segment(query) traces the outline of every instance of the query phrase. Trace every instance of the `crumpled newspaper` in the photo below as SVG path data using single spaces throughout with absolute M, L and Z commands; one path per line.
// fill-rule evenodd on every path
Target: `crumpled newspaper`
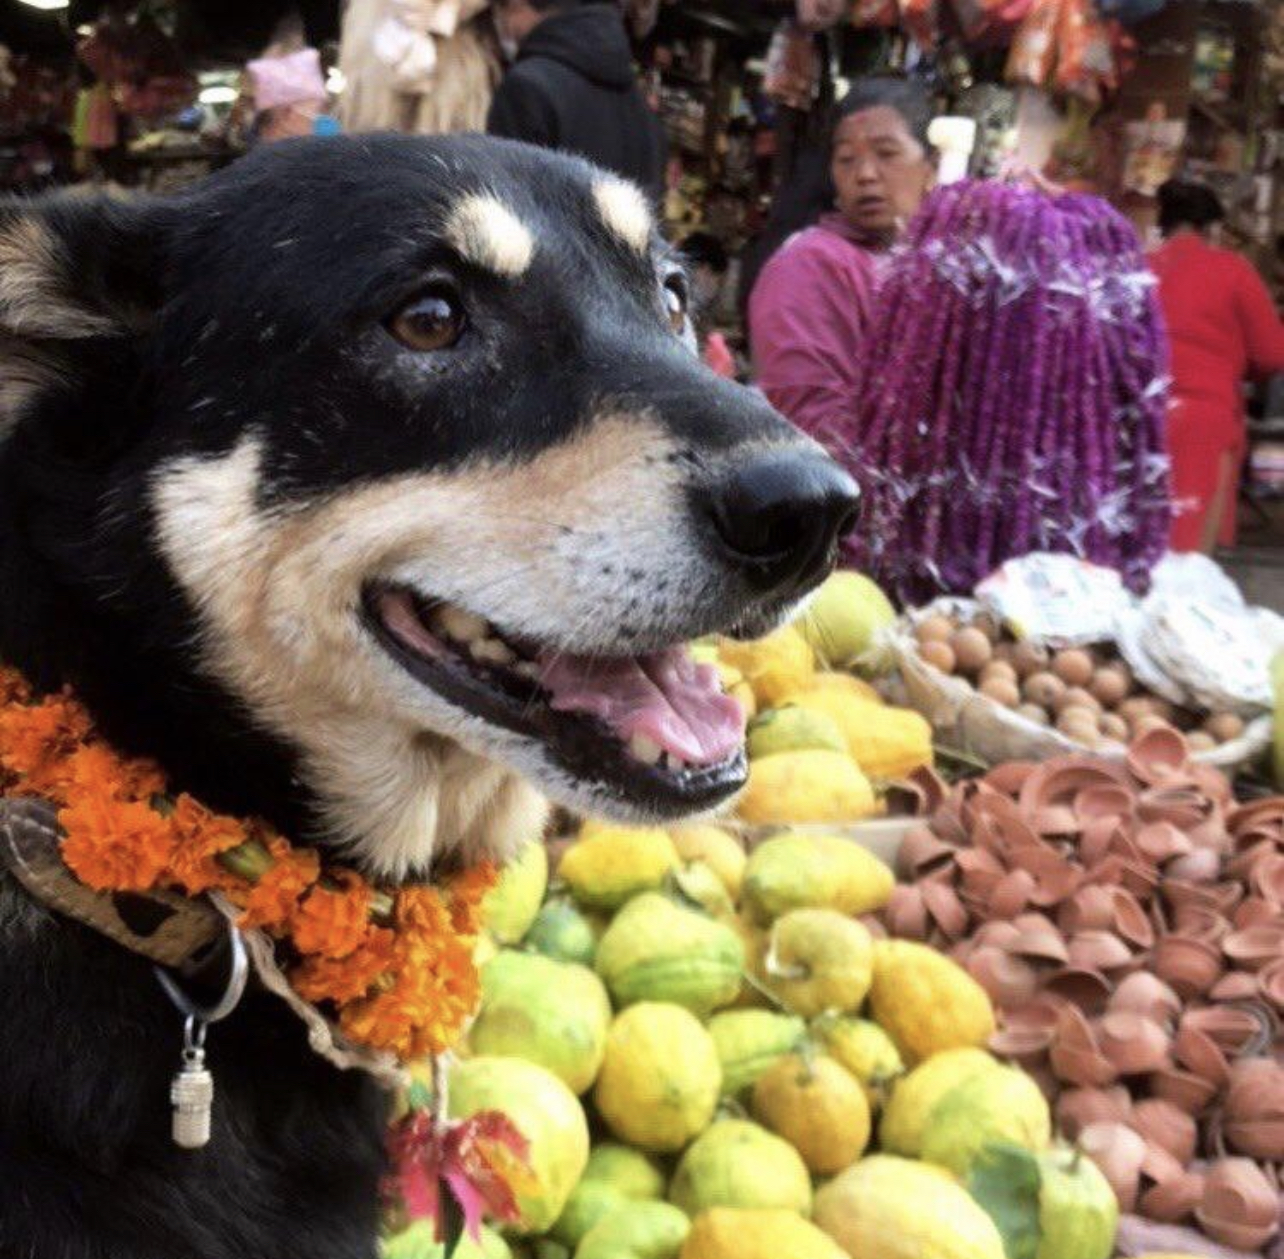
M 1146 688 L 1181 706 L 1251 716 L 1273 706 L 1269 662 L 1284 646 L 1284 619 L 1269 610 L 1248 605 L 1233 581 L 1216 562 L 1203 555 L 1169 554 L 1153 569 L 1151 590 L 1141 599 L 1130 594 L 1114 572 L 1065 555 L 1038 553 L 1009 561 L 977 587 L 977 600 L 1022 636 L 1060 646 L 1112 642 Z

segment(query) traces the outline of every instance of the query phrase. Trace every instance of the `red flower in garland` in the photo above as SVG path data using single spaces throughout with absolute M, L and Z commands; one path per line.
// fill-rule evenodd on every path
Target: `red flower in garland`
M 469 1119 L 439 1127 L 429 1110 L 414 1110 L 390 1130 L 388 1145 L 392 1169 L 385 1183 L 385 1196 L 403 1206 L 411 1219 L 434 1219 L 438 1242 L 450 1241 L 448 1220 L 461 1215 L 464 1229 L 477 1242 L 485 1214 L 498 1223 L 516 1224 L 522 1218 L 517 1196 L 537 1190 L 529 1162 L 529 1142 L 504 1114 L 494 1111 L 480 1112 Z

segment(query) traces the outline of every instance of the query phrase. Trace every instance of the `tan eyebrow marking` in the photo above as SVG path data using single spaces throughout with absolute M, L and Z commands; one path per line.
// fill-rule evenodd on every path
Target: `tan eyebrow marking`
M 602 179 L 593 186 L 593 195 L 599 212 L 608 229 L 639 253 L 648 251 L 653 223 L 652 213 L 642 192 L 636 186 L 619 179 Z
M 511 210 L 495 197 L 488 194 L 472 194 L 462 199 L 449 214 L 445 229 L 445 236 L 465 260 L 510 279 L 520 278 L 530 265 L 535 245 L 531 231 Z

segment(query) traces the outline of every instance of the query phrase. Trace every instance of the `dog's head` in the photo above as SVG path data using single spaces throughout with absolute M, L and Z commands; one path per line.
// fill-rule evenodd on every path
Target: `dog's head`
M 423 870 L 443 851 L 503 848 L 539 814 L 534 787 L 572 808 L 634 820 L 675 818 L 717 807 L 744 782 L 739 709 L 678 645 L 716 630 L 753 635 L 769 629 L 827 574 L 856 502 L 851 481 L 752 391 L 716 379 L 694 356 L 685 277 L 637 190 L 579 161 L 484 139 L 375 138 L 293 142 L 250 157 L 195 192 L 165 203 L 60 199 L 0 213 L 0 328 L 8 459 L 74 467 L 88 517 L 75 522 L 86 550 L 46 561 L 87 628 L 183 658 L 193 688 L 216 686 L 250 727 L 286 749 L 317 829 L 387 876 Z M 148 701 L 171 706 L 187 684 L 182 676 Z M 235 737 L 225 774 L 237 776 Z

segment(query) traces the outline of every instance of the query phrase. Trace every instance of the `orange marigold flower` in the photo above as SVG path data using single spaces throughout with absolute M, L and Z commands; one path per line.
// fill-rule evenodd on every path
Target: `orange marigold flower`
M 243 928 L 262 927 L 276 931 L 289 922 L 299 900 L 316 881 L 320 873 L 320 862 L 317 854 L 310 849 L 295 850 L 284 839 L 274 838 L 267 843 L 274 863 L 259 879 L 252 890 L 240 903 L 243 911 L 237 923 Z
M 170 819 L 176 839 L 175 853 L 168 873 L 170 878 L 192 896 L 213 888 L 225 888 L 236 879 L 217 862 L 217 856 L 246 842 L 248 835 L 246 827 L 238 819 L 213 813 L 185 792 L 179 796 Z
M 124 799 L 126 794 L 123 790 L 123 763 L 108 746 L 98 743 L 82 744 L 66 757 L 63 767 L 66 795 L 71 802 L 81 793 L 107 794 L 116 799 Z
M 153 887 L 173 856 L 174 844 L 170 823 L 144 803 L 114 800 L 108 790 L 92 789 L 78 794 L 77 801 L 59 812 L 59 821 L 68 834 L 61 850 L 64 861 L 80 881 L 97 890 L 143 891 Z
M 361 945 L 368 931 L 371 893 L 368 885 L 356 872 L 342 870 L 332 872 L 334 880 L 342 885 L 336 890 L 317 884 L 297 907 L 292 919 L 293 943 L 302 954 L 315 954 L 334 959 L 344 959 Z
M 374 891 L 355 871 L 327 869 L 323 887 L 321 857 L 313 849 L 296 849 L 263 823 L 215 814 L 184 794 L 165 813 L 150 804 L 166 787 L 159 765 L 141 758 L 125 759 L 94 738 L 89 716 L 67 691 L 30 705 L 30 691 L 19 675 L 0 666 L 0 786 L 47 796 L 60 806 L 59 819 L 67 834 L 61 850 L 69 869 L 86 885 L 97 890 L 137 891 L 172 884 L 193 895 L 217 886 L 242 910 L 238 925 L 265 928 L 291 943 L 302 957 L 291 973 L 291 982 L 304 999 L 334 1003 L 342 1029 L 355 1041 L 410 1060 L 445 1051 L 456 1042 L 480 1001 L 480 982 L 472 956 L 473 936 L 480 930 L 482 901 L 497 877 L 489 862 L 468 870 L 440 889 L 427 885 L 402 888 L 393 894 L 392 928 L 370 922 Z
M 393 965 L 395 936 L 391 930 L 371 926 L 362 944 L 344 959 L 338 960 L 321 956 L 310 956 L 290 973 L 291 984 L 303 999 L 314 1002 L 328 1000 L 341 1004 L 365 997 L 376 980 Z
M 461 935 L 476 936 L 483 927 L 482 907 L 486 894 L 494 888 L 498 877 L 496 867 L 491 862 L 483 862 L 461 874 L 449 884 L 451 920 L 454 930 Z
M 438 889 L 428 885 L 408 885 L 398 890 L 395 899 L 395 918 L 397 926 L 404 931 L 435 936 L 450 930 L 450 915 Z
M 67 782 L 66 759 L 88 732 L 89 722 L 84 710 L 66 697 L 55 696 L 28 707 L 11 707 L 0 712 L 0 764 L 23 779 L 22 786 L 35 793 L 49 795 L 61 802 Z
M 478 993 L 475 970 L 470 984 L 463 975 L 438 974 L 432 969 L 404 967 L 399 970 L 391 990 L 346 1005 L 340 1012 L 340 1027 L 351 1039 L 374 1048 L 389 1050 L 405 1061 L 443 1052 L 455 1042 L 475 1009 Z

